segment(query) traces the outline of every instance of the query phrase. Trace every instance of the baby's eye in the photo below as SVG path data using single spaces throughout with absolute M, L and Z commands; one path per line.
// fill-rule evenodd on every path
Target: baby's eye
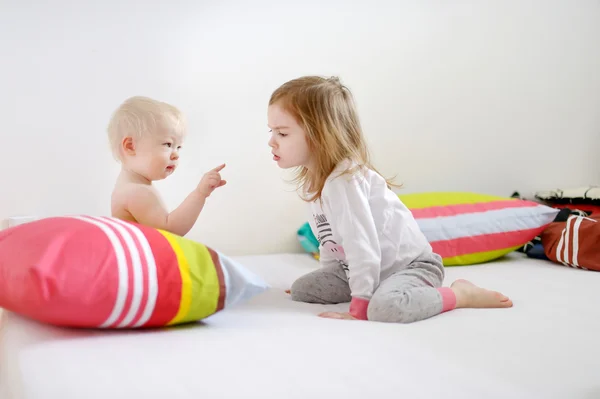
M 182 146 L 178 146 L 177 149 L 180 150 L 182 149 Z
M 170 143 L 163 143 L 163 145 L 169 147 L 167 148 L 171 148 L 172 144 Z

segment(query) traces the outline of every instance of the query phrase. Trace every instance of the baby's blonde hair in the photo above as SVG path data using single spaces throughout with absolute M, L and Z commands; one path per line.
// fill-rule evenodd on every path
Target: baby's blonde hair
M 294 179 L 304 193 L 303 197 L 304 201 L 313 201 L 321 198 L 323 188 L 327 179 L 339 163 L 347 159 L 355 162 L 357 167 L 343 171 L 342 174 L 353 174 L 357 169 L 368 168 L 377 172 L 370 162 L 370 154 L 362 130 L 352 94 L 349 89 L 340 82 L 339 78 L 335 77 L 325 78 L 317 76 L 305 76 L 286 82 L 274 91 L 270 98 L 269 105 L 277 104 L 293 116 L 305 132 L 309 149 L 314 161 L 314 169 L 309 170 L 305 167 L 300 167 Z M 387 181 L 388 186 L 393 185 L 391 181 Z
M 135 96 L 125 100 L 113 113 L 107 128 L 108 136 L 111 149 L 113 155 L 116 160 L 122 161 L 121 147 L 123 138 L 130 137 L 137 139 L 149 134 L 155 134 L 161 131 L 172 133 L 181 136 L 185 134 L 186 129 L 184 117 L 181 111 L 170 104 L 142 96 Z

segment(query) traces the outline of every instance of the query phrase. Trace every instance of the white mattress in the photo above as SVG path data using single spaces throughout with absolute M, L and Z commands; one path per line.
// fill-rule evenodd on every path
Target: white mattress
M 2 315 L 0 350 L 0 391 L 2 399 L 189 398 L 366 398 L 371 394 L 386 398 L 434 398 L 444 394 L 451 398 L 535 398 L 588 399 L 600 397 L 600 348 L 597 339 L 600 335 L 600 273 L 576 270 L 546 262 L 523 258 L 516 254 L 507 260 L 486 265 L 447 269 L 448 283 L 458 277 L 468 278 L 476 283 L 503 291 L 513 299 L 515 308 L 496 310 L 456 310 L 412 325 L 397 325 L 369 322 L 321 319 L 314 315 L 326 309 L 346 309 L 347 305 L 322 306 L 292 302 L 284 291 L 299 276 L 318 266 L 308 255 L 292 254 L 236 258 L 263 276 L 274 288 L 244 305 L 221 312 L 202 323 L 184 327 L 152 331 L 108 332 L 68 330 L 39 324 L 7 312 Z

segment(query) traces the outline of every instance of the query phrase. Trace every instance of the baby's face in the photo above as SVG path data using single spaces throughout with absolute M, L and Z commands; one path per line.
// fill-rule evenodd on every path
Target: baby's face
M 178 166 L 179 155 L 184 139 L 184 135 L 179 135 L 169 132 L 158 132 L 155 134 L 150 134 L 143 137 L 135 142 L 135 154 L 132 160 L 137 173 L 142 175 L 151 181 L 160 180 L 164 179 L 172 174 Z

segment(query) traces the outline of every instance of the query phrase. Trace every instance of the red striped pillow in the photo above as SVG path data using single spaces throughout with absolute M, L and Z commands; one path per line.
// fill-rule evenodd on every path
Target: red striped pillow
M 400 199 L 412 212 L 420 227 L 435 251 L 442 256 L 445 266 L 467 265 L 481 263 L 496 259 L 519 248 L 540 234 L 556 217 L 558 210 L 532 201 L 466 192 L 430 192 L 403 195 L 399 195 Z
M 204 245 L 164 231 L 107 217 L 74 216 L 43 219 L 0 231 L 0 307 L 43 322 L 64 326 L 106 328 L 134 328 L 173 325 L 200 320 L 260 293 L 269 287 L 264 281 L 233 260 Z

